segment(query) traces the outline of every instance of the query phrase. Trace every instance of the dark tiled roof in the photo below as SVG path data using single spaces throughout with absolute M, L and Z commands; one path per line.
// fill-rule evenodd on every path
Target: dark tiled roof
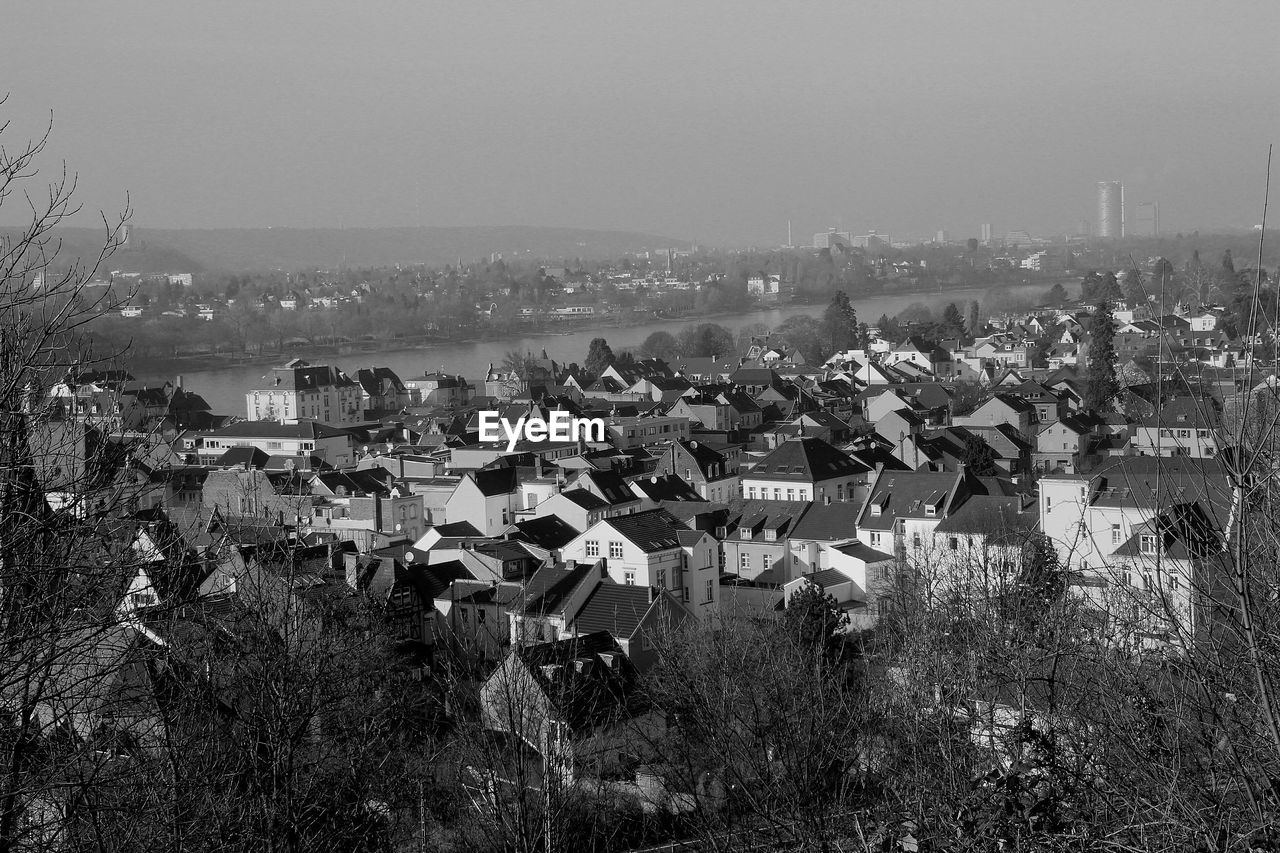
M 422 604 L 428 607 L 432 606 L 431 602 L 448 589 L 454 580 L 461 579 L 474 580 L 474 575 L 460 562 L 455 560 L 430 565 L 414 564 L 398 571 L 395 586 L 408 586 L 416 591 Z
M 588 598 L 574 618 L 575 630 L 589 632 L 607 632 L 616 638 L 625 639 L 633 635 L 653 604 L 651 600 L 652 591 L 649 587 L 623 585 L 615 583 L 600 583 Z
M 471 475 L 479 489 L 486 497 L 513 493 L 517 486 L 517 471 L 513 468 L 494 468 L 475 471 Z
M 678 543 L 677 532 L 682 526 L 678 520 L 661 508 L 640 513 L 608 519 L 607 522 L 620 534 L 647 553 L 677 547 Z
M 789 534 L 790 538 L 823 541 L 833 541 L 850 538 L 853 534 L 860 505 L 852 503 L 836 502 L 829 504 L 814 504 L 806 510 Z
M 566 596 L 591 573 L 598 571 L 595 564 L 585 563 L 546 565 L 538 569 L 526 582 L 522 612 L 529 615 L 544 615 L 557 613 L 562 605 Z
M 344 430 L 338 429 L 310 420 L 299 420 L 298 424 L 283 424 L 273 421 L 242 421 L 224 427 L 212 433 L 211 437 L 279 438 L 310 439 L 349 435 Z
M 558 641 L 519 647 L 514 651 L 553 706 L 575 732 L 583 732 L 624 719 L 643 708 L 634 667 L 622 652 L 616 640 L 607 632 L 598 632 Z M 610 663 L 605 663 L 604 654 L 610 657 Z M 579 661 L 590 665 L 577 666 Z
M 548 550 L 563 548 L 581 532 L 557 516 L 549 515 L 539 518 L 516 522 L 512 537 Z
M 747 476 L 752 479 L 773 479 L 797 482 L 814 482 L 845 476 L 853 476 L 865 473 L 868 469 L 862 464 L 820 438 L 802 438 L 785 441 L 755 466 Z

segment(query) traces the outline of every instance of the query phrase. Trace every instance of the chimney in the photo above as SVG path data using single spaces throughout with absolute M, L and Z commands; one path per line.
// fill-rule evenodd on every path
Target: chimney
M 175 388 L 179 389 L 183 389 L 183 375 L 180 374 L 176 376 Z

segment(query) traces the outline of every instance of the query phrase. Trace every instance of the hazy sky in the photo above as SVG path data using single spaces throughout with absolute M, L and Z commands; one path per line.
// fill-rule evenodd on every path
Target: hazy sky
M 1156 199 L 1166 230 L 1252 225 L 1260 216 L 1266 145 L 1279 140 L 1280 3 L 1118 2 L 1089 3 L 899 2 L 462 2 L 130 2 L 21 2 L 6 10 L 0 88 L 9 90 L 7 144 L 36 132 L 50 109 L 56 119 L 47 167 L 63 157 L 80 175 L 80 199 L 88 208 L 116 208 L 129 191 L 141 227 L 532 224 L 642 230 L 723 245 L 780 243 L 792 218 L 798 240 L 830 225 L 924 236 L 942 227 L 958 238 L 978 234 L 979 224 L 1060 233 L 1095 217 L 1094 184 L 1105 177 L 1126 180 L 1129 202 Z

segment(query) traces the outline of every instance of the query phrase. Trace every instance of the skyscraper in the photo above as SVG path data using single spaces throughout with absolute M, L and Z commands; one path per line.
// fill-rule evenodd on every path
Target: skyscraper
M 1124 187 L 1121 181 L 1101 181 L 1097 183 L 1098 201 L 1098 236 L 1107 239 L 1116 239 L 1125 237 L 1124 220 Z

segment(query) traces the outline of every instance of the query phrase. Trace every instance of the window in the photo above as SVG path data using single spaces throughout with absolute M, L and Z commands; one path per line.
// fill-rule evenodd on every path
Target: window
M 598 557 L 600 552 L 598 540 L 587 540 L 585 544 L 585 553 L 587 557 Z
M 656 573 L 656 586 L 662 589 L 665 589 L 667 585 L 666 580 L 666 569 L 659 569 Z
M 468 624 L 469 620 L 469 610 L 465 607 L 459 607 L 459 612 L 461 620 L 464 624 Z
M 744 552 L 740 554 L 739 564 L 740 570 L 749 570 L 751 566 L 751 554 Z
M 837 494 L 837 501 L 844 502 L 844 489 L 843 484 L 837 484 L 836 490 Z
M 611 541 L 609 544 L 609 557 L 613 559 L 619 559 L 623 557 L 623 546 L 621 541 Z
M 878 531 L 874 531 L 870 533 L 870 539 L 872 547 L 878 547 L 881 543 L 881 533 Z
M 1122 543 L 1121 525 L 1118 522 L 1111 525 L 1111 545 L 1117 545 Z
M 1153 555 L 1157 553 L 1156 544 L 1156 538 L 1154 534 L 1142 534 L 1140 537 L 1140 552 L 1145 555 Z
M 712 579 L 708 579 L 705 583 L 705 602 L 712 602 L 714 599 L 714 585 L 715 581 Z
M 688 587 L 683 587 L 683 602 L 689 602 L 691 597 L 690 595 L 690 591 Z
M 483 608 L 477 608 L 477 623 L 482 624 L 486 622 L 487 611 Z
M 773 493 L 774 491 L 774 500 L 781 500 L 781 488 L 774 488 Z
M 959 542 L 958 537 L 952 536 L 948 538 L 948 544 L 949 550 L 954 551 L 958 550 Z
M 915 549 L 919 549 L 921 546 L 921 541 L 920 534 L 917 532 L 912 534 L 912 547 Z
M 756 499 L 756 488 L 751 486 L 748 490 L 748 495 L 749 499 Z
M 786 500 L 790 501 L 794 500 L 794 489 L 788 488 L 786 491 Z
M 626 571 L 624 574 L 624 581 L 625 585 L 632 586 L 636 584 L 635 571 Z

